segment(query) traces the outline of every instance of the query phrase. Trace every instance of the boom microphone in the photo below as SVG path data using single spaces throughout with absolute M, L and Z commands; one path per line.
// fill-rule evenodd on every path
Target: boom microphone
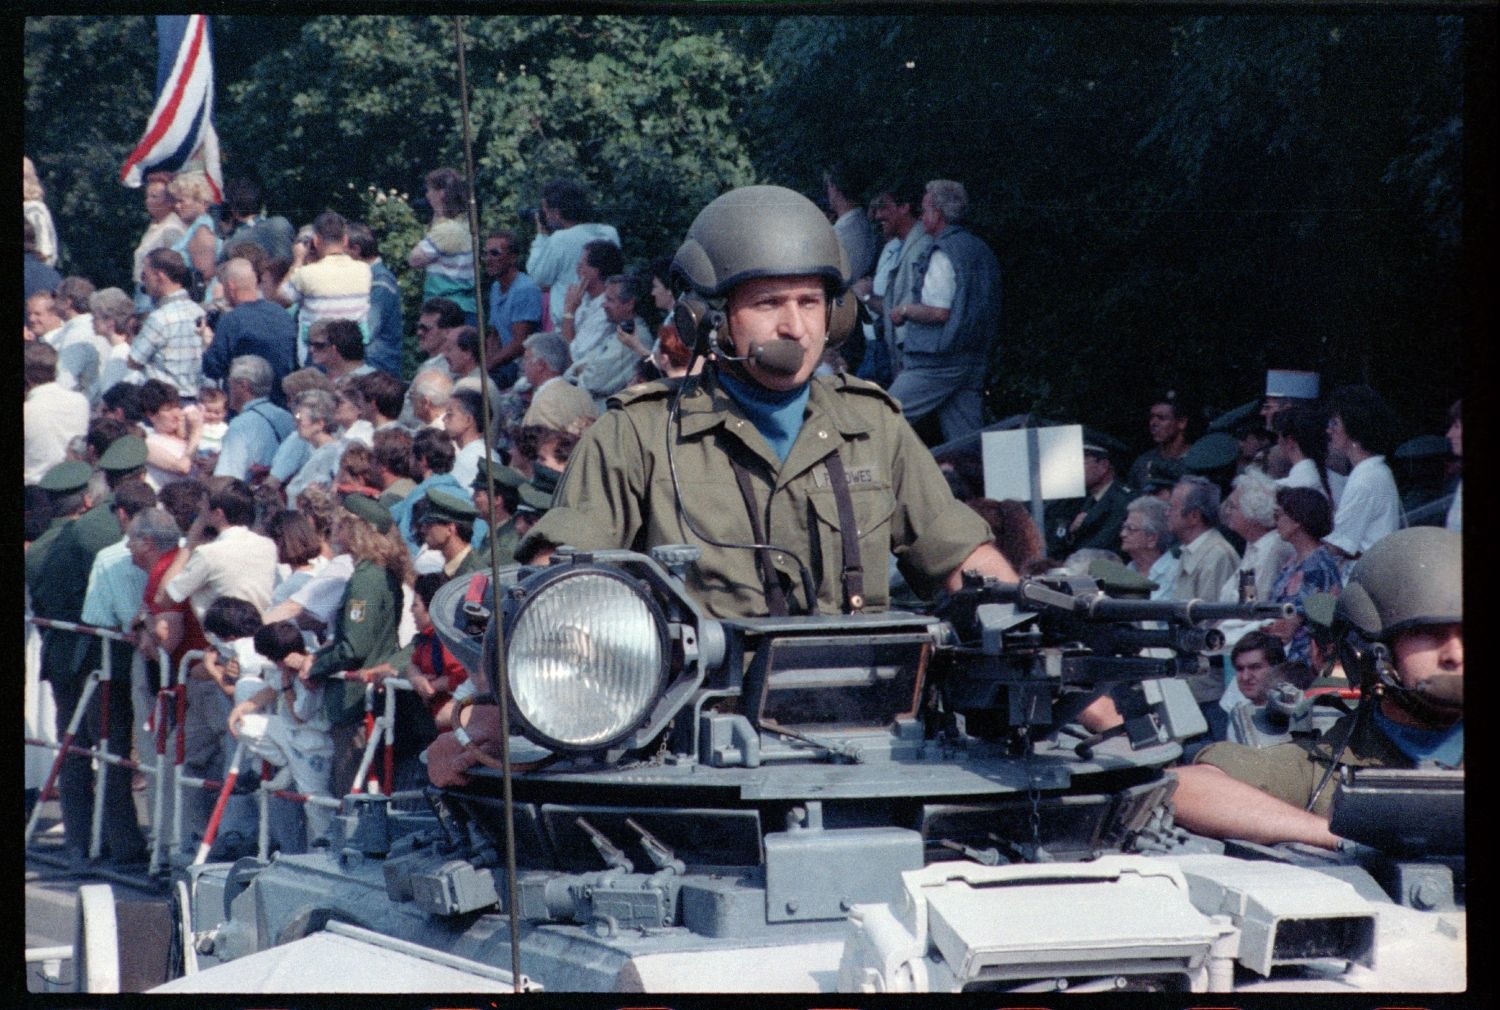
M 746 356 L 736 356 L 725 354 L 721 348 L 718 355 L 723 361 L 752 362 L 772 373 L 789 376 L 794 375 L 801 369 L 804 361 L 804 348 L 795 340 L 773 339 L 760 344 Z

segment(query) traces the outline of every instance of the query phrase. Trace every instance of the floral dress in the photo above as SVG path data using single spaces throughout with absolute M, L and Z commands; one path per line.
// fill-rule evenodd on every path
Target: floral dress
M 1320 545 L 1299 562 L 1293 556 L 1280 571 L 1272 588 L 1272 602 L 1294 604 L 1297 615 L 1305 620 L 1304 602 L 1308 596 L 1319 593 L 1338 594 L 1343 586 L 1337 562 L 1325 546 Z M 1296 630 L 1286 649 L 1288 661 L 1310 663 L 1311 634 L 1304 622 Z

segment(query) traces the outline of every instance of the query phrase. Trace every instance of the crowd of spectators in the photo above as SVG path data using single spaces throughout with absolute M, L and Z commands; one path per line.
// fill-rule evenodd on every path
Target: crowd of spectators
M 201 173 L 147 179 L 144 230 L 119 288 L 60 273 L 56 234 L 30 161 L 26 162 L 24 472 L 29 608 L 38 617 L 79 621 L 134 635 L 113 668 L 130 671 L 132 690 L 112 694 L 110 748 L 146 755 L 153 697 L 187 655 L 187 774 L 222 780 L 237 745 L 277 772 L 276 782 L 308 795 L 339 796 L 358 787 L 366 684 L 402 677 L 397 783 L 420 781 L 419 750 L 448 725 L 467 678 L 435 636 L 425 608 L 442 583 L 488 567 L 491 542 L 501 563 L 546 508 L 579 436 L 627 384 L 684 374 L 700 360 L 676 326 L 669 257 L 629 270 L 614 226 L 599 222 L 583 187 L 562 179 L 544 186 L 529 254 L 511 230 L 483 235 L 479 290 L 466 216 L 468 181 L 447 167 L 425 176 L 432 221 L 403 266 L 422 273 L 424 296 L 410 332 L 423 360 L 408 377 L 400 369 L 407 333 L 395 274 L 382 262 L 372 228 L 328 210 L 300 230 L 266 211 L 252 181 L 232 179 L 216 214 Z M 1023 576 L 1062 569 L 1097 573 L 1104 558 L 1152 598 L 1290 601 L 1297 616 L 1277 622 L 1229 622 L 1225 656 L 1191 683 L 1217 740 L 1236 705 L 1264 703 L 1269 681 L 1259 667 L 1311 662 L 1304 604 L 1312 594 L 1336 594 L 1351 562 L 1406 520 L 1387 458 L 1395 449 L 1396 415 L 1372 388 L 1352 385 L 1326 397 L 1272 394 L 1195 439 L 1202 418 L 1173 391 L 1147 406 L 1150 448 L 1125 468 L 1124 442 L 1087 429 L 1084 498 L 1051 504 L 1042 527 L 1023 503 L 987 499 L 972 465 L 944 460 L 953 490 L 991 524 L 998 548 Z M 1001 274 L 993 251 L 966 227 L 968 198 L 959 182 L 866 184 L 835 167 L 825 175 L 828 215 L 844 248 L 863 325 L 824 362 L 888 386 L 929 444 L 952 441 L 981 427 L 984 370 L 998 332 Z M 58 731 L 70 721 L 96 641 L 48 629 L 40 670 L 56 698 Z M 82 859 L 93 796 L 87 759 L 68 757 L 60 785 L 68 847 Z M 128 806 L 128 771 L 109 770 L 107 852 L 118 863 L 141 859 L 142 839 Z M 274 844 L 296 851 L 328 829 L 326 808 L 283 804 L 274 811 Z M 255 827 L 238 814 L 225 821 L 217 855 L 251 850 Z M 203 831 L 213 797 L 190 793 L 189 831 Z M 1449 507 L 1426 513 L 1456 529 L 1462 517 L 1456 487 Z M 1450 419 L 1451 462 L 1462 455 L 1457 404 Z

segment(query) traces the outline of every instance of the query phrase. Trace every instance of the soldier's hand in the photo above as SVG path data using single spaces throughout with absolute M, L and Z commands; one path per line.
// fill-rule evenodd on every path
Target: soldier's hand
M 459 718 L 470 743 L 461 742 L 458 731 L 442 732 L 427 750 L 427 766 L 429 779 L 434 785 L 442 787 L 466 785 L 468 781 L 467 770 L 482 762 L 482 756 L 499 757 L 499 711 L 496 705 L 473 705 L 468 708 L 467 714 L 460 712 Z

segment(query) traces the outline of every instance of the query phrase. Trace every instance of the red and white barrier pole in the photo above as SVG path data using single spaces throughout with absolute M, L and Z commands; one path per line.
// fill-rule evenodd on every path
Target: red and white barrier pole
M 238 777 L 240 764 L 244 754 L 245 745 L 242 740 L 237 743 L 225 778 L 192 865 L 200 865 L 206 862 L 229 799 Z

